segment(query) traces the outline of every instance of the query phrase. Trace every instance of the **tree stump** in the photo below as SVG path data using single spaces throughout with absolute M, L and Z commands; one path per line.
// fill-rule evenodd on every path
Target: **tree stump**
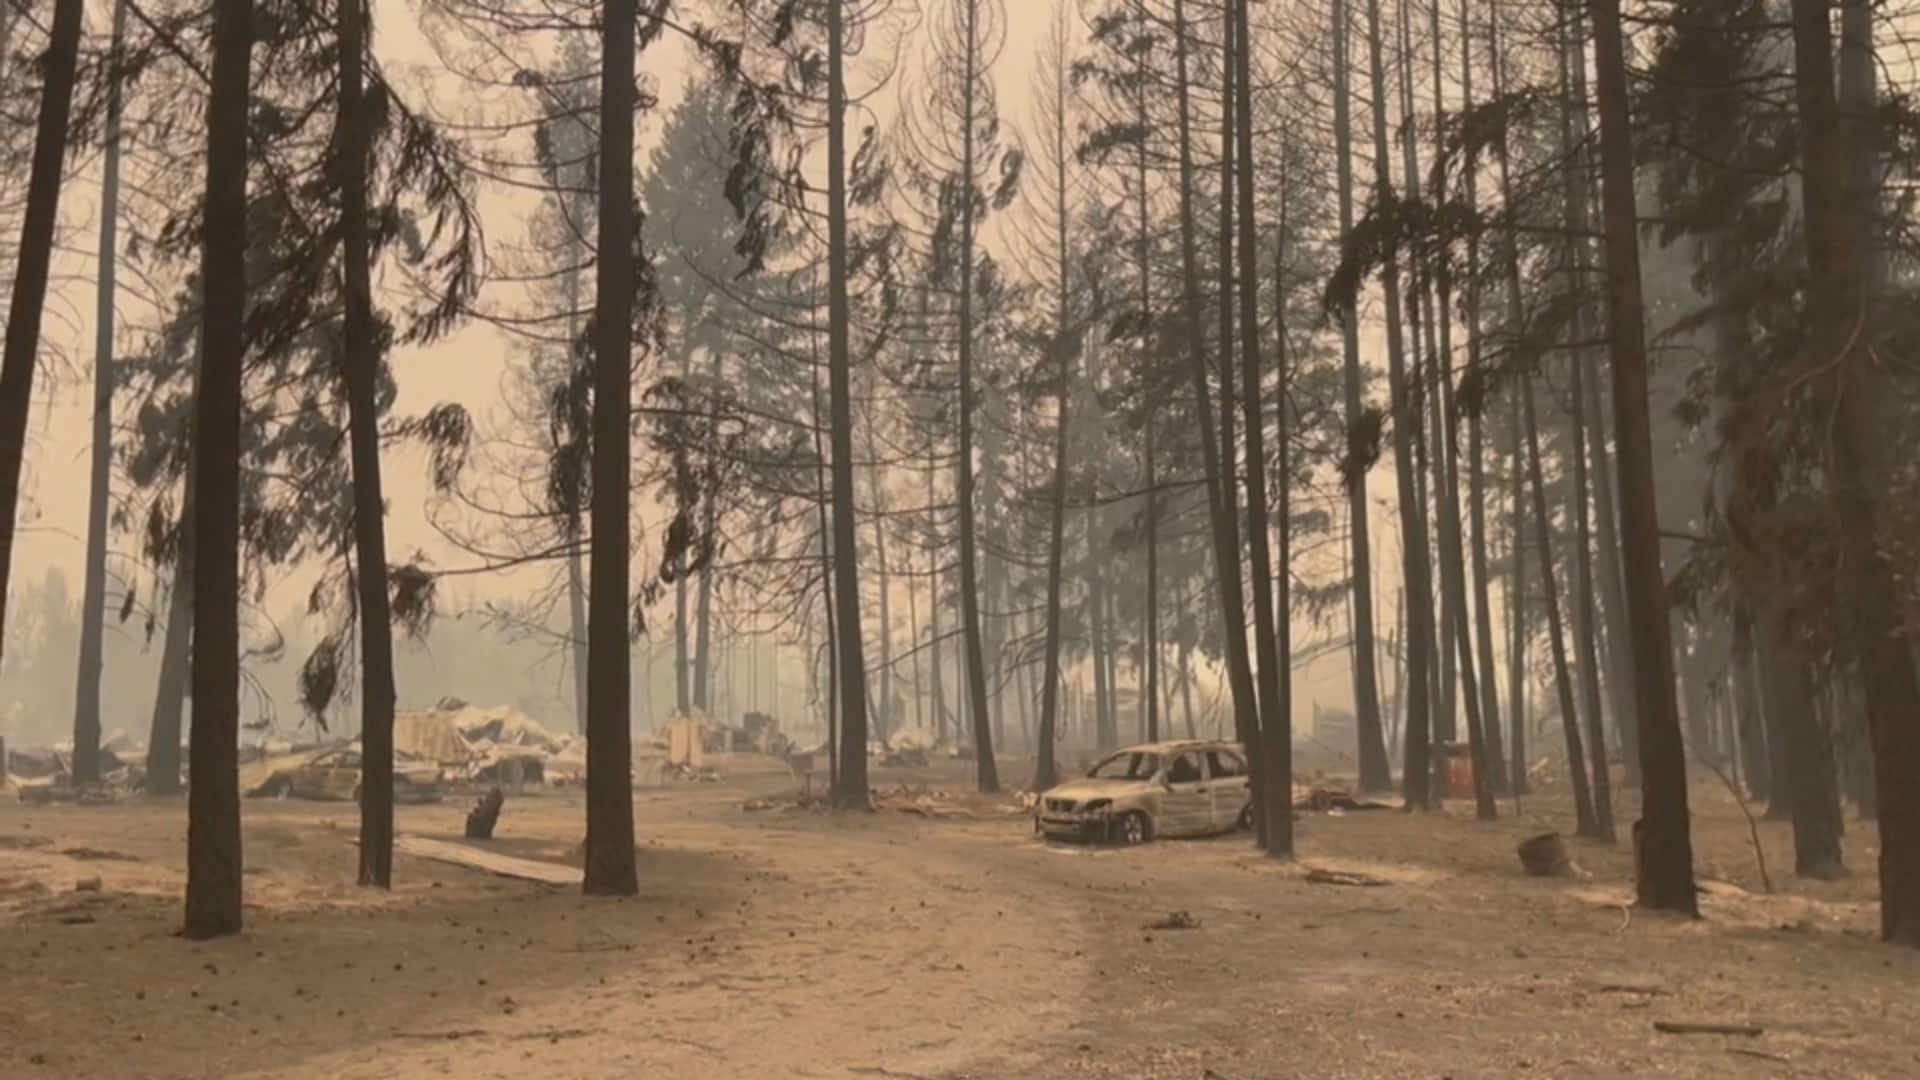
M 1517 846 L 1517 853 L 1527 873 L 1534 876 L 1564 876 L 1572 873 L 1572 865 L 1564 839 L 1556 832 L 1549 832 L 1526 839 Z
M 470 839 L 491 839 L 499 816 L 504 804 L 504 795 L 499 787 L 494 787 L 479 801 L 466 817 L 465 836 Z

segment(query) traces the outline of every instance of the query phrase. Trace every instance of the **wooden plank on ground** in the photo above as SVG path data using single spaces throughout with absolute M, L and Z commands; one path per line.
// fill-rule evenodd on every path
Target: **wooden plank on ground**
M 580 869 L 556 863 L 518 858 L 460 844 L 411 835 L 395 837 L 395 851 L 408 855 L 479 870 L 501 876 L 561 886 L 580 886 L 583 882 L 583 873 Z

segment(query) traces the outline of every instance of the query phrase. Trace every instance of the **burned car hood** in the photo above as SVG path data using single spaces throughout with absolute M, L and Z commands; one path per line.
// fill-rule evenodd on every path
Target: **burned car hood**
M 1068 799 L 1079 801 L 1096 798 L 1111 798 L 1146 792 L 1152 788 L 1151 781 L 1120 779 L 1104 779 L 1082 778 L 1065 783 L 1044 793 L 1044 797 Z

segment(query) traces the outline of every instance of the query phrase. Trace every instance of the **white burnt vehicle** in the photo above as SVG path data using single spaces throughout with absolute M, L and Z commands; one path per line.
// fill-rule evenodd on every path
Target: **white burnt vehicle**
M 1049 838 L 1105 841 L 1133 845 L 1164 836 L 1200 836 L 1251 826 L 1251 799 L 1245 755 L 1237 744 L 1223 741 L 1187 740 L 1134 746 L 1114 753 L 1093 766 L 1085 776 L 1043 792 L 1035 808 L 1035 829 Z

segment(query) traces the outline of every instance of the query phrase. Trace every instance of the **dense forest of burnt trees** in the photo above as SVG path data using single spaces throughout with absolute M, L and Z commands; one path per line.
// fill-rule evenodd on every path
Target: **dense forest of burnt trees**
M 371 5 L 298 0 L 48 2 L 0 6 L 0 79 L 13 103 L 1 141 L 10 297 L 0 394 L 0 594 L 8 581 L 44 321 L 75 175 L 100 175 L 88 540 L 75 691 L 75 779 L 98 775 L 102 620 L 141 610 L 164 643 L 147 786 L 177 792 L 182 701 L 190 700 L 188 934 L 237 930 L 242 885 L 236 758 L 244 662 L 261 654 L 247 610 L 273 567 L 316 573 L 310 614 L 325 627 L 300 679 L 312 715 L 352 695 L 367 753 L 360 881 L 391 883 L 394 633 L 431 634 L 438 576 L 424 560 L 389 564 L 380 467 L 398 441 L 426 449 L 441 533 L 492 571 L 551 566 L 554 586 L 497 619 L 565 642 L 588 760 L 587 891 L 635 891 L 629 769 L 634 642 L 672 636 L 679 707 L 707 707 L 720 634 L 770 634 L 801 648 L 831 740 L 834 804 L 866 807 L 868 740 L 923 727 L 972 749 L 982 791 L 999 787 L 995 749 L 1032 752 L 1035 787 L 1056 779 L 1062 738 L 1106 746 L 1229 724 L 1252 760 L 1260 847 L 1291 855 L 1292 671 L 1329 651 L 1350 661 L 1360 784 L 1428 809 L 1447 792 L 1451 756 L 1470 756 L 1478 815 L 1525 791 L 1542 736 L 1562 760 L 1581 833 L 1611 842 L 1616 806 L 1630 806 L 1642 904 L 1694 910 L 1687 778 L 1704 764 L 1792 820 L 1800 874 L 1842 874 L 1843 799 L 1878 821 L 1884 936 L 1920 945 L 1920 690 L 1910 641 L 1916 496 L 1912 454 L 1909 71 L 1894 63 L 1906 11 L 1856 0 L 1088 0 L 1035 15 L 994 0 L 614 0 L 565 15 L 508 0 L 436 0 L 407 15 L 433 44 L 421 91 L 389 78 Z M 514 353 L 502 424 L 450 405 L 394 414 L 408 349 L 478 323 Z M 159 579 L 108 597 L 108 533 L 129 537 Z M 673 109 L 650 69 L 682 72 Z M 644 159 L 635 133 L 666 116 Z

